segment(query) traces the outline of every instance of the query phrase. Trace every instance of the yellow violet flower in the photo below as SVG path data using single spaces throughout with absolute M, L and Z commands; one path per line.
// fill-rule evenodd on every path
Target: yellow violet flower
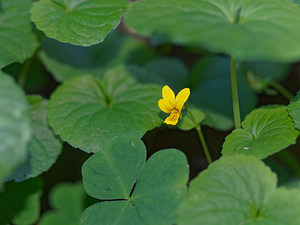
M 185 88 L 180 91 L 177 95 L 176 98 L 174 93 L 171 89 L 171 88 L 166 85 L 165 85 L 162 90 L 162 94 L 163 98 L 158 101 L 158 105 L 161 110 L 166 113 L 171 113 L 170 116 L 165 119 L 164 123 L 171 125 L 176 125 L 181 114 L 181 111 L 190 94 L 190 90 L 189 88 Z

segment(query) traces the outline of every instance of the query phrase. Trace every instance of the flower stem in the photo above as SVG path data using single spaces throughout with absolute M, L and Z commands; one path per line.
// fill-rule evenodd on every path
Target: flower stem
M 235 129 L 237 129 L 241 127 L 240 116 L 240 112 L 238 95 L 237 78 L 236 68 L 236 64 L 235 60 L 231 57 L 231 79 L 232 97 L 233 107 L 234 119 Z
M 201 128 L 199 124 L 196 127 L 197 132 L 203 148 L 204 150 L 205 155 L 209 164 L 213 162 L 212 161 L 207 145 L 203 134 Z
M 209 164 L 213 162 L 212 161 L 209 151 L 209 150 L 206 143 L 200 124 L 196 122 L 196 120 L 193 115 L 189 108 L 185 105 L 185 107 L 190 115 L 192 119 L 195 124 L 195 127 L 197 131 L 198 135 L 199 138 L 204 151 L 206 157 Z
M 292 93 L 290 92 L 283 86 L 279 83 L 275 81 L 270 81 L 269 86 L 273 87 L 275 89 L 280 92 L 283 96 L 289 100 L 290 100 L 294 97 Z

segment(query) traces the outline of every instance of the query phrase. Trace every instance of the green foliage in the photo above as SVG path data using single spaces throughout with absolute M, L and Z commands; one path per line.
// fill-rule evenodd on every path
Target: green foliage
M 242 124 L 243 129 L 237 129 L 227 136 L 223 145 L 222 154 L 224 155 L 241 154 L 252 155 L 258 158 L 265 158 L 295 143 L 299 133 L 298 131 L 294 129 L 294 125 L 286 110 L 285 106 L 275 106 L 262 107 L 254 110 L 247 116 Z
M 233 119 L 231 90 L 230 77 L 230 60 L 227 58 L 214 56 L 216 57 L 210 57 L 199 60 L 193 67 L 191 80 L 192 82 L 190 102 L 196 106 L 204 112 L 205 116 L 204 124 L 219 130 L 227 130 L 233 127 Z M 257 98 L 248 83 L 244 74 L 242 72 L 238 74 L 238 83 L 240 102 L 241 113 L 243 117 L 253 109 L 254 109 L 257 101 Z
M 30 178 L 35 177 L 46 171 L 55 163 L 57 156 L 61 153 L 62 145 L 60 141 L 55 137 L 52 131 L 48 126 L 47 119 L 47 109 L 48 101 L 39 96 L 29 96 L 28 99 L 31 105 L 30 109 L 31 121 L 31 126 L 32 136 L 27 148 L 29 153 L 25 162 L 16 169 L 9 179 L 13 179 L 19 182 Z
M 183 130 L 190 130 L 196 127 L 198 125 L 196 124 L 201 124 L 204 119 L 205 119 L 205 115 L 202 111 L 195 108 L 191 108 L 193 109 L 190 109 L 190 114 L 189 112 L 185 112 L 182 117 L 182 118 L 179 122 L 178 127 Z
M 75 45 L 88 46 L 102 42 L 109 32 L 119 24 L 122 14 L 126 8 L 127 2 L 126 0 L 104 0 L 100 1 L 96 0 L 88 0 L 84 1 L 72 0 L 55 0 L 51 1 L 47 0 L 39 0 L 41 1 L 35 2 L 31 10 L 32 20 L 36 25 L 38 29 L 43 31 L 47 36 L 63 42 L 67 42 Z
M 31 179 L 27 181 L 20 183 L 10 182 L 5 185 L 4 191 L 0 192 L 0 223 L 8 224 L 23 225 L 30 225 L 34 223 L 38 219 L 40 210 L 40 202 L 39 200 L 41 196 L 42 192 L 42 183 L 40 179 L 36 178 L 37 179 Z
M 288 107 L 287 108 L 289 114 L 292 118 L 294 122 L 295 128 L 299 130 L 300 130 L 300 91 L 298 91 L 297 96 L 291 100 L 291 101 Z
M 6 177 L 19 165 L 24 162 L 27 156 L 27 150 L 26 146 L 30 138 L 30 133 L 29 116 L 27 115 L 28 105 L 26 98 L 21 88 L 15 84 L 12 78 L 8 75 L 0 71 L 0 140 L 0 185 L 2 180 Z
M 103 76 L 106 70 L 123 63 L 143 64 L 145 62 L 153 58 L 155 53 L 152 49 L 131 37 L 112 31 L 102 43 L 87 48 L 76 46 L 63 44 L 53 40 L 47 39 L 43 42 L 42 48 L 43 50 L 39 52 L 39 56 L 47 69 L 54 77 L 57 81 L 61 82 L 74 76 L 89 74 L 99 77 Z M 78 59 L 77 55 L 81 55 L 80 59 Z
M 300 114 L 300 92 L 294 97 L 297 90 L 300 54 L 300 15 L 299 0 L 100 0 L 0 0 L 0 225 L 200 225 L 300 225 L 299 154 L 295 151 L 299 148 Z M 167 112 L 171 112 L 175 126 L 162 124 Z M 176 94 L 186 88 L 177 99 L 170 90 L 162 89 L 167 84 Z M 161 98 L 166 100 L 158 105 Z M 41 186 L 41 177 L 45 186 Z
M 264 59 L 289 62 L 298 59 L 300 55 L 300 47 L 298 41 L 300 37 L 300 32 L 298 28 L 300 21 L 300 8 L 295 6 L 295 4 L 280 0 L 267 0 L 262 2 L 247 0 L 236 0 L 232 1 L 212 0 L 211 1 L 201 0 L 196 1 L 192 0 L 179 1 L 169 0 L 145 0 L 136 2 L 130 4 L 125 19 L 126 24 L 132 27 L 141 34 L 147 36 L 151 36 L 157 33 L 165 35 L 173 42 L 186 45 L 199 45 L 215 52 L 221 52 L 226 53 L 239 60 L 243 60 Z
M 67 81 L 58 88 L 52 95 L 49 103 L 48 120 L 55 133 L 59 135 L 64 141 L 87 152 L 97 152 L 107 143 L 116 137 L 124 134 L 125 132 L 138 138 L 142 137 L 146 131 L 154 128 L 160 124 L 161 120 L 158 115 L 157 101 L 159 98 L 160 90 L 160 86 L 138 84 L 122 67 L 118 67 L 107 72 L 102 80 L 89 76 L 76 77 Z
M 84 185 L 88 194 L 101 200 L 111 200 L 98 203 L 86 209 L 83 214 L 81 224 L 85 225 L 92 224 L 94 225 L 99 224 L 107 225 L 112 224 L 128 224 L 135 225 L 147 224 L 152 225 L 156 224 L 165 225 L 174 223 L 179 205 L 185 198 L 187 189 L 186 185 L 188 177 L 188 168 L 185 156 L 179 151 L 170 149 L 161 151 L 156 153 L 149 158 L 145 166 L 145 157 L 146 153 L 145 148 L 140 141 L 131 141 L 129 137 L 116 139 L 100 151 L 95 154 L 84 163 L 82 171 Z
M 50 195 L 50 202 L 54 210 L 46 212 L 41 219 L 39 223 L 41 225 L 78 225 L 79 223 L 81 214 L 89 201 L 88 197 L 85 192 L 82 183 L 71 184 L 73 183 L 60 183 L 53 188 Z
M 38 42 L 37 39 L 31 30 L 29 10 L 31 6 L 31 0 L 1 0 L 0 23 L 0 40 L 1 38 L 0 47 L 0 69 L 7 65 L 14 62 L 24 62 L 24 60 L 31 56 L 35 50 L 38 46 Z
M 178 222 L 179 225 L 194 225 L 202 224 L 211 225 L 220 224 L 227 225 L 238 224 L 253 225 L 262 224 L 271 225 L 278 224 L 292 225 L 300 223 L 300 217 L 298 209 L 300 202 L 300 190 L 289 190 L 282 188 L 276 189 L 276 175 L 259 160 L 249 156 L 238 155 L 223 157 L 209 166 L 207 170 L 203 172 L 191 182 L 189 192 L 189 197 L 182 206 L 180 210 Z

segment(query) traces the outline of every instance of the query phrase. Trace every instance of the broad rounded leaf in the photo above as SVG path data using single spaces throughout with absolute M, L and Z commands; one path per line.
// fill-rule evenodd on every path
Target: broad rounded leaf
M 300 32 L 299 28 L 300 20 L 300 8 L 293 3 L 281 0 L 267 0 L 263 1 L 241 0 L 226 1 L 220 0 L 187 0 L 183 1 L 165 0 L 144 0 L 136 2 L 130 4 L 125 20 L 126 24 L 132 27 L 142 35 L 151 36 L 157 33 L 165 35 L 173 42 L 186 45 L 199 45 L 207 48 L 213 51 L 226 53 L 239 60 L 256 59 L 265 59 L 281 61 L 293 61 L 300 58 L 300 44 L 299 46 Z
M 140 177 L 139 178 L 131 197 L 132 203 L 136 208 L 139 214 L 148 225 L 167 225 L 174 224 L 176 220 L 177 212 L 179 205 L 185 200 L 187 192 L 186 184 L 188 180 L 189 168 L 185 155 L 181 152 L 173 149 L 159 151 L 150 157 Z
M 29 118 L 27 114 L 28 107 L 28 103 L 26 98 L 21 88 L 17 86 L 11 77 L 5 74 L 0 71 L 0 184 L 2 179 L 9 175 L 15 168 L 25 161 L 27 154 L 27 144 L 30 138 L 30 131 Z
M 300 190 L 287 190 L 283 188 L 276 189 L 276 175 L 266 166 L 259 160 L 251 156 L 239 155 L 223 157 L 209 166 L 208 169 L 202 172 L 190 183 L 189 196 L 187 200 L 182 206 L 179 213 L 178 225 L 200 225 L 198 224 L 213 225 L 219 224 L 226 225 L 240 224 L 247 225 L 256 225 L 260 224 L 269 225 L 291 225 L 300 224 L 299 204 L 300 204 Z
M 157 104 L 161 91 L 160 86 L 138 84 L 126 71 L 123 67 L 118 67 L 107 72 L 102 80 L 89 76 L 76 77 L 67 81 L 58 88 L 52 95 L 49 103 L 48 120 L 55 133 L 59 135 L 64 141 L 87 152 L 98 152 L 103 146 L 114 138 L 126 134 L 140 138 L 149 130 L 154 128 L 160 124 L 161 120 L 158 115 L 159 110 Z
M 151 156 L 145 166 L 145 147 L 141 141 L 133 141 L 128 137 L 119 137 L 113 141 L 110 145 L 106 145 L 104 149 L 96 153 L 89 159 L 85 162 L 82 172 L 85 189 L 90 195 L 103 200 L 110 200 L 98 203 L 86 209 L 82 215 L 82 225 L 109 225 L 113 224 L 120 225 L 128 224 L 133 225 L 139 225 L 143 224 L 152 225 L 167 225 L 175 223 L 177 210 L 179 206 L 184 200 L 187 194 L 188 166 L 186 158 L 182 152 L 173 149 L 160 151 Z
M 294 127 L 293 123 L 286 110 L 286 106 L 278 106 L 274 105 L 260 108 L 252 111 L 245 119 L 242 124 L 243 129 L 237 129 L 227 136 L 223 145 L 222 154 L 224 155 L 241 154 L 252 155 L 258 158 L 265 158 L 295 143 L 299 133 Z
M 0 195 L 0 206 L 1 208 L 0 217 L 3 216 L 7 221 L 7 219 L 16 225 L 29 225 L 33 224 L 38 219 L 40 211 L 40 198 L 42 194 L 42 183 L 40 179 L 35 178 L 21 183 L 17 183 L 13 182 L 6 183 L 4 190 Z M 1 217 L 0 220 L 1 223 Z
M 31 6 L 31 0 L 2 0 L 0 4 L 1 4 L 0 15 L 0 41 L 0 68 L 14 62 L 18 62 L 22 63 L 26 59 L 30 57 L 38 46 L 38 42 L 36 37 L 31 30 L 30 17 L 29 10 Z
M 205 118 L 203 124 L 219 130 L 227 130 L 233 127 L 232 91 L 231 89 L 230 70 L 230 59 L 223 57 L 206 57 L 206 58 L 199 60 L 194 66 L 192 70 L 192 84 L 191 91 L 190 102 L 204 112 Z M 242 118 L 256 106 L 257 98 L 254 92 L 251 88 L 246 78 L 245 74 L 238 70 L 238 85 L 240 108 Z
M 105 148 L 101 150 L 87 160 L 82 167 L 82 173 L 85 190 L 89 195 L 99 199 L 128 199 L 133 186 L 139 176 L 141 171 L 144 166 L 146 157 L 146 151 L 145 147 L 141 141 L 131 141 L 129 139 L 121 137 L 116 139 L 105 146 Z
M 287 108 L 289 114 L 292 118 L 294 122 L 295 127 L 299 130 L 300 130 L 300 91 L 298 91 L 297 96 L 293 98 Z
M 116 28 L 127 5 L 127 0 L 84 0 L 86 1 L 70 0 L 67 1 L 63 0 L 41 0 L 34 3 L 31 12 L 32 16 L 31 19 L 36 25 L 38 29 L 43 31 L 48 37 L 53 38 L 59 41 L 71 43 L 75 45 L 88 46 L 102 42 L 109 32 Z
M 30 111 L 31 119 L 31 124 L 32 136 L 27 148 L 29 153 L 25 162 L 17 168 L 14 172 L 10 177 L 10 179 L 13 179 L 19 182 L 30 178 L 35 177 L 46 171 L 55 163 L 56 159 L 61 152 L 62 148 L 62 143 L 54 135 L 52 131 L 48 126 L 47 117 L 47 109 L 48 101 L 40 97 L 36 96 L 29 96 L 29 101 L 31 105 Z

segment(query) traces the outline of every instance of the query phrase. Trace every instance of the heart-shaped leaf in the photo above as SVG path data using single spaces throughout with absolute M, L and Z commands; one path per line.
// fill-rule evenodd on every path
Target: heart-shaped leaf
M 223 145 L 222 154 L 224 155 L 241 154 L 252 155 L 258 158 L 265 158 L 295 143 L 299 133 L 298 131 L 294 129 L 294 125 L 286 110 L 286 106 L 266 106 L 252 111 L 245 119 L 242 124 L 243 129 L 237 129 L 227 136 Z
M 0 184 L 2 179 L 6 177 L 18 166 L 25 161 L 27 154 L 27 144 L 30 138 L 30 133 L 29 117 L 27 114 L 28 107 L 28 103 L 26 98 L 21 88 L 15 83 L 11 77 L 7 75 L 0 71 Z
M 294 122 L 295 127 L 299 130 L 300 130 L 300 91 L 298 91 L 297 96 L 292 99 L 288 107 L 287 108 L 289 114 L 292 118 Z
M 89 76 L 76 77 L 67 81 L 58 88 L 52 95 L 49 103 L 48 120 L 55 133 L 59 135 L 64 141 L 87 152 L 98 152 L 103 146 L 114 138 L 125 134 L 132 135 L 140 139 L 147 131 L 153 129 L 161 123 L 161 119 L 158 115 L 159 110 L 157 103 L 161 93 L 160 87 L 155 85 L 142 85 L 136 82 L 126 71 L 123 67 L 118 67 L 108 71 L 102 80 Z
M 189 197 L 182 206 L 179 213 L 178 225 L 200 225 L 198 224 L 213 225 L 219 224 L 226 225 L 240 224 L 247 225 L 256 225 L 260 224 L 269 225 L 291 225 L 300 224 L 299 203 L 300 205 L 300 190 L 289 190 L 282 188 L 276 189 L 276 175 L 266 166 L 259 160 L 251 156 L 239 155 L 223 157 L 209 166 L 208 169 L 200 173 L 190 184 L 189 193 Z
M 30 111 L 31 119 L 31 124 L 32 136 L 27 148 L 29 153 L 25 162 L 16 169 L 9 179 L 13 179 L 19 182 L 30 178 L 35 177 L 46 171 L 55 163 L 56 159 L 61 152 L 62 148 L 62 143 L 54 135 L 52 131 L 48 126 L 47 117 L 47 111 L 48 101 L 39 96 L 29 96 L 28 99 L 31 105 Z
M 300 8 L 293 3 L 280 0 L 267 0 L 260 2 L 249 0 L 236 0 L 232 1 L 212 0 L 187 0 L 183 1 L 165 0 L 158 1 L 154 0 L 145 0 L 131 3 L 125 17 L 125 21 L 127 25 L 132 27 L 142 35 L 151 36 L 157 33 L 165 35 L 172 41 L 180 44 L 189 45 L 199 45 L 207 48 L 213 51 L 226 53 L 239 60 L 256 59 L 265 59 L 281 61 L 292 61 L 300 58 L 300 47 L 299 43 L 300 35 L 299 25 L 300 21 Z
M 84 185 L 88 194 L 102 200 L 110 200 L 98 203 L 86 209 L 82 215 L 82 225 L 107 225 L 111 224 L 122 225 L 126 224 L 135 225 L 141 225 L 145 224 L 154 225 L 166 225 L 173 224 L 176 219 L 176 214 L 180 203 L 185 199 L 187 189 L 186 185 L 188 178 L 188 165 L 184 154 L 176 150 L 165 150 L 155 153 L 147 162 L 144 167 L 146 150 L 141 141 L 132 141 L 127 137 L 119 137 L 104 148 L 91 157 L 84 163 L 82 171 Z
M 0 68 L 14 62 L 22 62 L 33 54 L 33 53 L 38 46 L 38 42 L 37 39 L 31 30 L 30 17 L 29 10 L 31 6 L 31 0 L 2 0 L 0 4 L 1 4 L 0 18 L 0 58 Z
M 45 0 L 41 0 L 34 3 L 31 10 L 32 20 L 36 25 L 38 29 L 43 31 L 48 37 L 53 38 L 59 41 L 71 43 L 75 45 L 88 46 L 102 42 L 109 32 L 116 28 L 127 5 L 127 0 L 87 0 L 83 1 L 73 0 L 51 0 L 53 1 Z

